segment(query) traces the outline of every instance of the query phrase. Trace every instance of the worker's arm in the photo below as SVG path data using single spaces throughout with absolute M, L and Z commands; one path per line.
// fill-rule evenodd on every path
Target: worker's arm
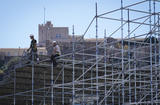
M 31 49 L 30 48 L 26 50 L 28 51 L 27 52 Z

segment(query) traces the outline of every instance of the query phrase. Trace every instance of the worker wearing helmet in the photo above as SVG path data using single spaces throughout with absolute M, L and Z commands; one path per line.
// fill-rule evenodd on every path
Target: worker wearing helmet
M 37 42 L 34 38 L 34 35 L 31 34 L 30 36 L 31 42 L 29 49 L 27 50 L 30 54 L 31 55 L 31 59 L 32 59 L 32 55 L 35 57 L 33 58 L 37 60 L 38 58 L 39 60 L 37 53 Z
M 59 46 L 56 41 L 53 41 L 52 43 L 53 47 L 52 56 L 51 54 L 51 59 L 55 68 L 57 65 L 56 58 L 61 55 L 60 47 Z

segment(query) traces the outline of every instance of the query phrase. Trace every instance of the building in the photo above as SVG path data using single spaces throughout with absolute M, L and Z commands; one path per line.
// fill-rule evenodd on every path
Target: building
M 53 27 L 53 23 L 52 25 L 51 21 L 47 21 L 46 24 L 39 24 L 38 31 L 39 42 L 38 43 L 38 55 L 47 55 L 47 52 L 46 47 L 50 45 L 52 41 L 56 41 L 60 44 L 65 43 L 65 45 L 68 45 L 72 40 L 72 36 L 69 35 L 69 31 L 68 27 Z M 27 49 L 28 48 L 0 48 L 0 55 L 7 56 L 22 56 Z M 75 39 L 76 40 L 80 40 L 81 36 L 77 36 L 76 34 Z
M 47 21 L 46 24 L 39 24 L 39 28 L 38 26 L 39 30 L 38 29 L 39 33 L 38 31 L 39 37 L 39 44 L 37 45 L 42 46 L 46 46 L 46 42 L 47 40 L 51 41 L 55 40 L 53 41 L 64 42 L 69 42 L 71 41 L 71 37 L 69 35 L 69 31 L 68 27 L 53 27 L 53 23 L 52 25 L 51 21 Z

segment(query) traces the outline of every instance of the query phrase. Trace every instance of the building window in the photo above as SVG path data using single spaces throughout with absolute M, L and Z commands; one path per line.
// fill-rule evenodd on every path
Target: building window
M 61 34 L 56 34 L 56 38 L 58 39 L 61 38 Z

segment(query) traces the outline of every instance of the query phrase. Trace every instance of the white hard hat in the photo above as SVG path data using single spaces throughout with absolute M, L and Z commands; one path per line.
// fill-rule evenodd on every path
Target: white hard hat
M 30 37 L 34 37 L 34 35 L 32 34 L 30 34 Z
M 54 43 L 56 43 L 56 41 L 51 42 Z

